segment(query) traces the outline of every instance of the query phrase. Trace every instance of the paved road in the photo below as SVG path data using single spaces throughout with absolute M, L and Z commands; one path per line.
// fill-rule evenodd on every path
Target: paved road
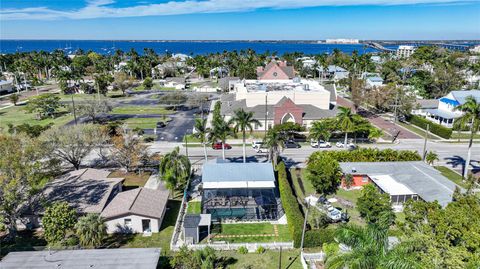
M 453 143 L 428 142 L 426 151 L 435 151 L 439 156 L 439 161 L 435 164 L 445 165 L 458 171 L 462 171 L 467 153 L 468 146 L 465 142 L 461 144 Z M 295 166 L 302 166 L 310 154 L 318 150 L 304 145 L 301 149 L 285 149 L 281 156 L 286 160 L 288 164 Z M 397 144 L 382 144 L 362 145 L 362 147 L 374 147 L 382 149 L 389 148 L 399 150 L 415 150 L 420 153 L 423 149 L 423 141 L 418 139 L 402 140 Z M 164 153 L 169 151 L 175 147 L 180 145 L 185 155 L 186 149 L 179 143 L 166 143 L 158 142 L 153 144 L 149 149 L 153 152 L 159 152 Z M 203 148 L 197 145 L 196 147 L 189 146 L 188 150 L 189 156 L 193 163 L 201 164 L 204 161 Z M 472 164 L 474 172 L 480 172 L 480 144 L 474 144 L 472 150 Z M 226 157 L 233 161 L 241 161 L 242 151 L 242 147 L 234 145 L 232 149 L 226 151 Z M 248 161 L 266 161 L 266 156 L 263 154 L 257 154 L 247 143 L 247 151 Z M 208 154 L 209 158 L 214 158 L 221 157 L 221 150 L 213 150 L 208 147 Z M 329 150 L 336 150 L 335 146 Z

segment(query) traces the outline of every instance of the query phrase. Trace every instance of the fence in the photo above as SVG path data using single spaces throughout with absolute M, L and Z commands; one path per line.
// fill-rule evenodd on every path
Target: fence
M 198 249 L 202 249 L 206 247 L 210 247 L 216 250 L 236 250 L 242 247 L 246 248 L 252 252 L 258 249 L 260 246 L 266 249 L 294 249 L 293 242 L 284 242 L 262 243 L 218 243 L 199 244 L 195 244 L 185 245 L 190 249 L 196 250 Z M 179 245 L 170 246 L 172 251 L 178 251 L 181 246 Z
M 311 268 L 315 269 L 316 267 L 314 263 L 314 262 L 319 261 L 324 261 L 325 257 L 325 253 L 324 252 L 314 253 L 304 253 L 302 250 L 301 257 L 301 262 L 304 269 L 309 269 L 309 263 Z

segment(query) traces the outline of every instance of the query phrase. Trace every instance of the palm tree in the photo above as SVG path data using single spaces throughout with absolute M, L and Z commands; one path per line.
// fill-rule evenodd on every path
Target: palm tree
M 278 157 L 280 153 L 281 150 L 283 150 L 285 142 L 287 141 L 287 138 L 285 134 L 286 133 L 274 131 L 274 129 L 270 129 L 267 133 L 266 138 L 265 136 L 264 142 L 265 146 L 269 149 L 269 160 L 272 161 L 272 159 L 275 167 L 277 164 Z
M 230 124 L 224 120 L 224 117 L 213 122 L 213 128 L 210 133 L 210 139 L 212 143 L 213 143 L 217 141 L 221 141 L 222 145 L 222 157 L 225 161 L 225 145 L 227 137 L 231 135 L 236 135 L 230 127 Z
M 203 146 L 204 150 L 205 161 L 209 160 L 208 159 L 207 154 L 206 144 L 208 141 L 208 135 L 210 132 L 210 128 L 206 127 L 207 119 L 196 118 L 194 126 L 195 132 L 193 135 L 195 138 L 199 139 Z
M 328 142 L 329 139 L 331 135 L 331 130 L 329 122 L 324 120 L 320 120 L 322 121 L 315 121 L 310 129 L 310 138 L 314 139 L 318 141 L 319 144 L 322 139 L 327 142 Z
M 439 160 L 438 156 L 435 152 L 431 151 L 429 151 L 425 157 L 426 162 L 430 165 L 432 166 L 434 163 L 434 162 Z
M 480 104 L 472 95 L 466 98 L 465 103 L 461 105 L 456 107 L 455 110 L 461 111 L 465 114 L 456 120 L 455 124 L 460 127 L 470 126 L 471 133 L 469 142 L 468 151 L 467 157 L 463 174 L 463 178 L 466 178 L 468 171 L 468 166 L 470 165 L 471 153 L 471 146 L 472 148 L 474 134 L 479 130 L 480 122 Z
M 232 121 L 234 124 L 234 132 L 236 133 L 240 131 L 242 132 L 243 146 L 243 162 L 246 163 L 246 133 L 247 129 L 250 133 L 253 131 L 253 124 L 261 126 L 261 124 L 259 120 L 253 118 L 253 112 L 247 112 L 242 109 L 244 108 L 242 108 L 235 111 L 233 116 Z
M 190 176 L 191 166 L 189 159 L 186 156 L 179 153 L 179 147 L 175 147 L 175 149 L 171 152 L 166 154 L 162 159 L 159 166 L 159 175 L 162 181 L 166 182 L 166 187 L 173 192 L 174 190 L 179 189 L 183 189 L 187 183 L 189 176 Z
M 374 225 L 370 224 L 365 227 L 354 225 L 346 225 L 337 229 L 336 234 L 336 239 L 347 246 L 349 250 L 345 252 L 338 252 L 326 257 L 326 269 L 341 269 L 346 268 L 367 269 L 384 268 L 388 269 L 401 268 L 419 268 L 418 264 L 414 260 L 414 256 L 404 243 L 391 248 L 388 242 L 388 227 L 384 228 L 383 225 Z
M 88 214 L 80 218 L 79 219 L 75 226 L 76 233 L 79 238 L 80 244 L 84 247 L 90 246 L 95 248 L 101 246 L 103 240 L 106 236 L 106 229 L 105 220 L 98 214 Z
M 346 148 L 348 137 L 348 133 L 353 131 L 355 126 L 355 114 L 353 114 L 350 108 L 340 107 L 339 108 L 339 113 L 337 114 L 337 118 L 338 124 L 340 128 L 345 134 L 344 147 Z

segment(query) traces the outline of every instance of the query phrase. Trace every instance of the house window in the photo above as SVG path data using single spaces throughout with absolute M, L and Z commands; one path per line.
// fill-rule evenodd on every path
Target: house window
M 368 181 L 368 177 L 366 176 L 362 176 L 362 183 L 367 183 Z
M 124 226 L 129 227 L 131 227 L 132 226 L 131 219 L 124 219 Z

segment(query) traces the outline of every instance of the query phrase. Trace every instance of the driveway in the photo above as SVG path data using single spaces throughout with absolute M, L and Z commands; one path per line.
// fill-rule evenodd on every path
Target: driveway
M 173 115 L 168 116 L 173 119 L 167 124 L 167 126 L 161 129 L 157 129 L 157 140 L 160 141 L 177 142 L 181 142 L 185 134 L 192 134 L 194 124 L 195 120 L 195 113 L 199 111 L 198 109 L 191 109 L 193 110 L 180 111 Z

